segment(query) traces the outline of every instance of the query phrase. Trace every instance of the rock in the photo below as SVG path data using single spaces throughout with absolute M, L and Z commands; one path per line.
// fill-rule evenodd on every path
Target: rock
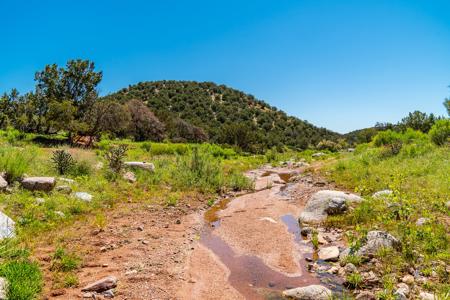
M 63 218 L 65 217 L 65 214 L 63 212 L 59 211 L 55 211 L 54 213 L 60 217 Z
M 0 212 L 0 240 L 6 238 L 10 238 L 15 237 L 15 222 L 5 214 L 2 212 Z
M 8 182 L 1 176 L 0 177 L 0 191 L 5 190 L 7 187 L 8 186 Z
M 391 190 L 385 189 L 387 190 L 382 190 L 374 193 L 372 196 L 374 198 L 386 198 L 390 196 L 393 192 Z
M 450 211 L 450 201 L 447 201 L 446 204 L 447 209 L 449 209 Z
M 416 225 L 418 226 L 422 226 L 429 222 L 429 219 L 427 218 L 422 217 L 420 218 L 416 221 Z
M 355 148 L 348 148 L 347 151 L 350 152 L 354 152 L 355 150 Z
M 346 202 L 344 199 L 340 198 L 332 198 L 329 203 L 328 206 L 325 211 L 329 215 L 334 215 L 341 214 L 347 210 L 347 207 Z
M 130 171 L 126 172 L 123 176 L 123 179 L 131 183 L 133 183 L 137 181 L 136 177 L 134 173 Z
M 318 187 L 322 187 L 326 185 L 327 183 L 328 182 L 321 180 L 319 180 L 315 182 L 314 183 L 313 185 Z
M 283 296 L 293 299 L 306 300 L 329 300 L 332 296 L 332 292 L 327 288 L 323 286 L 319 285 L 309 285 L 309 286 L 294 288 L 295 289 L 290 289 L 283 291 Z
M 347 263 L 344 268 L 346 274 L 349 274 L 357 272 L 357 269 L 355 265 L 351 263 Z
M 410 289 L 408 285 L 404 283 L 399 283 L 397 287 L 398 287 L 394 294 L 396 297 L 396 299 L 407 300 L 410 292 Z
M 89 299 L 89 298 L 91 299 L 95 299 L 94 296 L 95 298 L 95 293 L 87 292 L 88 293 L 83 293 L 82 298 Z
M 57 179 L 60 181 L 61 181 L 65 182 L 69 184 L 73 184 L 76 182 L 72 179 L 70 179 L 61 177 Z
M 326 190 L 322 190 L 324 191 L 319 191 L 312 195 L 312 196 L 308 201 L 303 211 L 300 215 L 299 219 L 301 222 L 312 223 L 319 223 L 325 220 L 328 215 L 327 210 L 335 214 L 338 213 L 342 213 L 342 209 L 346 208 L 348 206 L 342 202 L 358 202 L 362 201 L 362 198 L 356 195 L 352 194 L 348 194 L 344 192 L 340 191 Z
M 145 170 L 152 172 L 154 171 L 155 167 L 153 163 L 141 162 L 131 161 L 133 162 L 125 162 L 124 165 L 130 168 L 135 168 Z
M 326 154 L 321 152 L 317 152 L 317 153 L 312 154 L 312 157 L 319 157 L 327 155 Z
M 63 186 L 58 186 L 54 189 L 57 191 L 64 194 L 70 194 L 72 192 L 72 188 L 70 186 L 66 185 L 61 185 Z
M 117 278 L 113 276 L 108 276 L 99 280 L 84 287 L 81 291 L 84 292 L 102 292 L 115 288 L 117 285 Z
M 311 234 L 312 234 L 313 230 L 311 227 L 302 227 L 301 231 L 301 235 L 303 236 L 307 236 Z
M 436 300 L 438 299 L 434 296 L 435 295 L 427 292 L 420 292 L 419 297 L 419 299 L 424 300 Z
M 336 246 L 329 246 L 331 247 L 322 248 L 319 250 L 318 255 L 319 259 L 327 261 L 338 261 L 339 257 L 339 248 Z
M 344 262 L 345 264 L 345 260 L 347 256 L 351 254 L 351 249 L 349 248 L 347 248 L 342 251 L 341 252 L 339 258 L 339 260 L 341 261 L 341 265 L 342 267 Z
M 408 274 L 404 276 L 401 281 L 406 284 L 410 285 L 414 283 L 415 279 L 413 278 L 415 277 L 409 274 Z
M 355 253 L 359 256 L 371 257 L 375 255 L 379 249 L 384 248 L 392 248 L 397 250 L 402 247 L 400 241 L 390 234 L 386 232 L 382 231 L 370 231 L 367 235 L 367 240 L 365 244 Z
M 376 299 L 375 294 L 369 291 L 363 291 L 357 295 L 355 299 L 358 300 L 374 300 Z
M 99 170 L 101 170 L 104 166 L 105 165 L 101 162 L 98 162 L 94 167 L 94 169 Z
M 45 199 L 43 198 L 36 198 L 35 201 L 36 204 L 39 205 L 44 204 L 45 203 Z
M 56 181 L 54 177 L 28 177 L 23 179 L 21 183 L 22 187 L 28 190 L 33 191 L 42 191 L 47 192 L 51 191 L 55 187 Z
M 87 202 L 91 202 L 93 197 L 92 195 L 86 192 L 76 192 L 75 194 L 74 192 L 74 197 L 80 200 Z
M 110 289 L 106 291 L 101 294 L 106 298 L 114 298 L 114 290 L 112 289 Z
M 0 300 L 5 300 L 7 299 L 8 283 L 7 279 L 3 277 L 0 277 Z

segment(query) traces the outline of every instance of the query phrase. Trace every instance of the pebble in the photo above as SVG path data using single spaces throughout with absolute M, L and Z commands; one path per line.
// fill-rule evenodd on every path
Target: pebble
M 408 274 L 406 275 L 402 278 L 402 282 L 408 284 L 408 285 L 413 284 L 415 280 L 413 276 Z

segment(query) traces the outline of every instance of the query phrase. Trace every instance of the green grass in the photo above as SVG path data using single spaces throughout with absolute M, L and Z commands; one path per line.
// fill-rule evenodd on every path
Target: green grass
M 26 300 L 35 299 L 42 289 L 42 275 L 38 265 L 27 261 L 10 261 L 1 265 L 0 266 L 0 276 L 6 277 L 9 283 L 9 286 L 7 296 L 9 300 Z
M 358 248 L 368 231 L 376 229 L 387 231 L 399 238 L 403 246 L 401 252 L 381 251 L 378 256 L 385 266 L 380 270 L 384 274 L 391 272 L 400 276 L 412 267 L 420 271 L 436 264 L 450 265 L 450 232 L 448 227 L 450 214 L 444 203 L 450 199 L 450 150 L 448 146 L 439 147 L 433 144 L 427 135 L 409 130 L 405 133 L 382 133 L 375 137 L 375 143 L 359 145 L 354 154 L 343 154 L 330 165 L 326 166 L 323 173 L 340 186 L 360 193 L 365 197 L 364 201 L 346 215 L 330 217 L 327 221 L 329 226 L 339 226 L 347 229 L 351 247 Z M 423 287 L 437 294 L 450 291 L 448 275 L 444 272 L 435 280 L 430 280 L 433 284 Z M 371 193 L 388 188 L 394 192 L 390 197 L 376 199 L 371 197 Z M 397 152 L 387 147 L 393 140 L 402 142 Z M 429 222 L 422 226 L 416 225 L 416 220 L 421 217 L 429 218 Z

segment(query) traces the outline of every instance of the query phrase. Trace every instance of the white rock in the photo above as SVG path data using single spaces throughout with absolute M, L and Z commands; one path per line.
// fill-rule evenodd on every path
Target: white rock
M 9 238 L 15 237 L 15 222 L 5 214 L 2 212 L 0 212 L 0 239 Z
M 133 161 L 129 162 L 125 162 L 124 165 L 131 168 L 137 168 L 153 172 L 155 168 L 154 164 L 152 163 L 142 162 Z
M 123 176 L 123 179 L 131 183 L 133 183 L 137 181 L 136 177 L 134 173 L 130 171 L 126 172 Z
M 306 300 L 327 300 L 331 299 L 332 295 L 332 292 L 327 288 L 323 286 L 319 285 L 308 285 L 310 286 L 301 287 L 287 290 L 283 291 L 283 296 L 293 299 Z
M 80 200 L 87 202 L 91 202 L 93 198 L 94 197 L 90 194 L 86 192 L 76 192 L 75 194 L 74 192 L 74 197 Z
M 41 204 L 45 203 L 45 199 L 43 198 L 37 198 L 36 197 L 35 202 L 37 205 L 41 205 Z
M 21 183 L 22 187 L 28 190 L 33 191 L 43 191 L 48 192 L 52 190 L 55 187 L 56 181 L 54 177 L 28 177 L 23 179 Z
M 391 190 L 385 189 L 387 190 L 382 190 L 374 193 L 372 196 L 374 198 L 386 198 L 390 196 L 393 192 Z
M 3 190 L 7 188 L 8 184 L 8 183 L 1 175 L 0 178 L 0 190 Z
M 312 154 L 312 157 L 319 157 L 324 156 L 327 154 L 320 152 Z
M 406 275 L 402 278 L 402 282 L 409 285 L 413 284 L 415 280 L 414 278 L 415 277 L 409 274 L 408 274 Z
M 108 276 L 101 279 L 82 288 L 82 292 L 101 292 L 109 290 L 116 287 L 117 285 L 117 278 L 113 276 Z
M 331 247 L 321 248 L 318 253 L 319 259 L 327 261 L 337 261 L 339 258 L 339 248 L 335 246 L 329 246 Z
M 319 223 L 325 220 L 328 215 L 328 211 L 335 213 L 344 209 L 343 202 L 349 203 L 354 202 L 358 202 L 362 201 L 362 198 L 354 194 L 351 194 L 340 191 L 327 190 L 323 190 L 315 193 L 308 201 L 304 209 L 299 218 L 301 222 L 310 223 Z
M 0 277 L 0 300 L 5 300 L 7 299 L 8 283 L 7 279 L 3 277 Z
M 58 186 L 54 189 L 57 191 L 64 194 L 70 194 L 72 192 L 72 188 L 70 186 L 66 185 L 60 185 L 62 186 Z
M 383 248 L 387 248 L 400 249 L 401 245 L 400 241 L 389 233 L 382 231 L 370 231 L 367 235 L 367 242 L 355 253 L 359 256 L 372 256 L 376 254 L 379 249 Z
M 54 213 L 60 217 L 63 218 L 65 217 L 65 214 L 63 212 L 59 211 L 55 211 Z
M 60 181 L 61 181 L 65 182 L 69 184 L 73 184 L 76 182 L 72 179 L 70 179 L 61 177 L 57 179 Z
M 422 300 L 437 300 L 437 299 L 433 294 L 425 292 L 421 292 L 419 295 L 419 298 Z

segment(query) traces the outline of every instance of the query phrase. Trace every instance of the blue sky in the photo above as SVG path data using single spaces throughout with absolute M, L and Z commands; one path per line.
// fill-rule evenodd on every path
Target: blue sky
M 450 92 L 450 1 L 376 0 L 352 1 L 324 0 L 234 1 L 101 1 L 47 1 L 1 1 L 0 92 L 16 87 L 23 93 L 32 89 L 34 73 L 49 63 L 63 64 L 70 58 L 83 58 L 95 61 L 98 68 L 104 71 L 104 78 L 99 89 L 102 95 L 137 82 L 166 79 L 212 81 L 245 91 L 295 116 L 339 132 L 344 132 L 373 125 L 377 121 L 396 122 L 410 111 L 417 110 L 444 115 L 443 100 Z

